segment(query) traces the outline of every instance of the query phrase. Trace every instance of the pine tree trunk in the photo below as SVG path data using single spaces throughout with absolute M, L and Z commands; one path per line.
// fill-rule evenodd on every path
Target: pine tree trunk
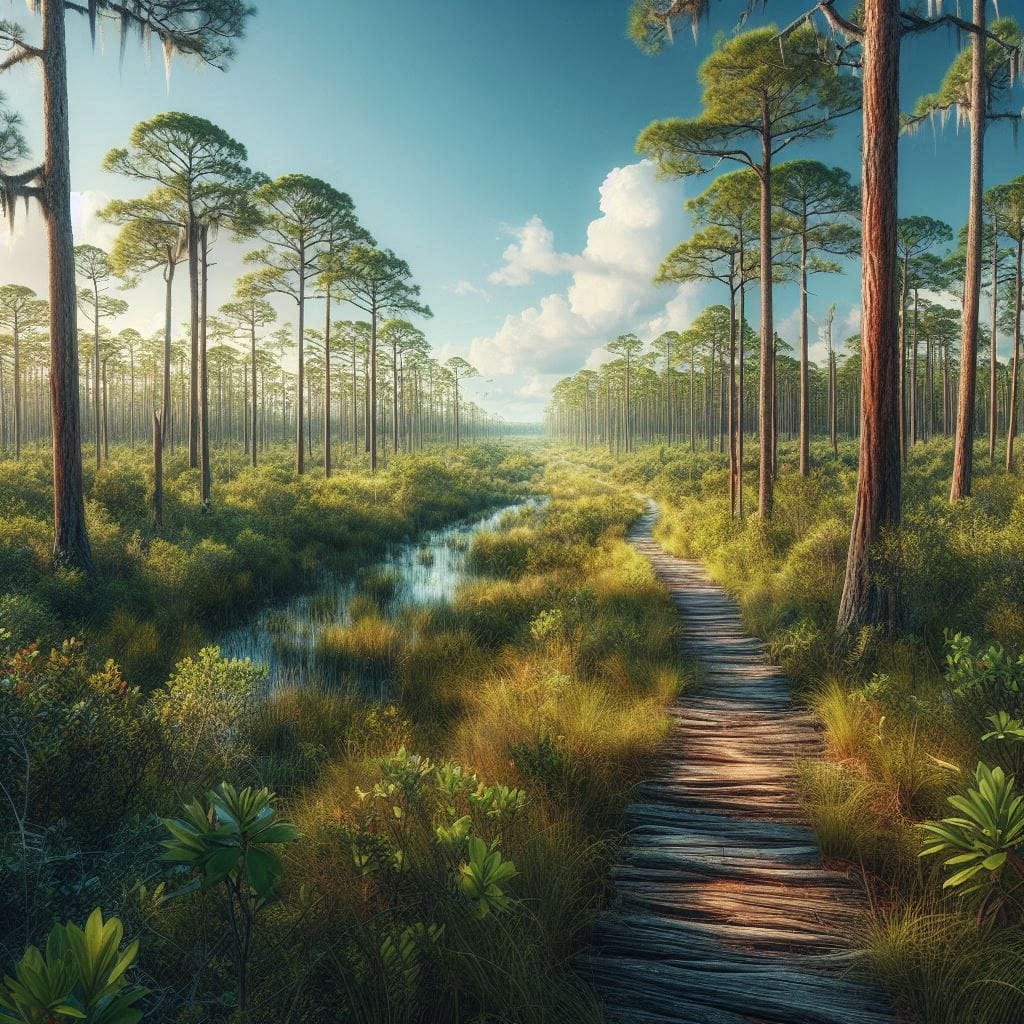
M 990 359 L 989 432 L 989 459 L 992 465 L 995 461 L 996 435 L 998 427 L 997 416 L 997 371 L 998 367 L 997 352 L 998 298 L 998 255 L 999 251 L 997 226 L 993 217 L 992 226 L 991 300 L 991 321 L 990 332 L 991 336 Z
M 1005 461 L 1006 473 L 1014 471 L 1014 452 L 1018 399 L 1020 340 L 1022 312 L 1022 287 L 1024 287 L 1022 261 L 1024 257 L 1024 239 L 1018 239 L 1017 244 L 1014 291 L 1013 346 L 1010 383 L 1009 388 L 1007 441 Z
M 134 354 L 134 349 L 130 349 L 130 388 L 129 421 L 130 447 L 134 449 L 135 441 L 135 394 L 136 388 Z
M 911 357 L 911 382 L 909 400 L 910 424 L 910 441 L 911 447 L 917 443 L 919 430 L 918 401 L 918 362 L 919 340 L 919 300 L 918 289 L 915 287 L 913 303 L 913 322 L 910 351 Z
M 212 488 L 212 478 L 210 458 L 209 385 L 209 374 L 207 346 L 208 286 L 208 228 L 204 225 L 200 230 L 200 253 L 201 261 L 200 276 L 199 335 L 199 426 L 201 493 L 201 507 L 204 512 L 211 508 Z
M 972 478 L 981 270 L 984 135 L 985 129 L 985 39 L 977 32 L 972 34 L 972 65 L 970 117 L 971 135 L 970 197 L 964 292 L 958 410 L 950 499 L 951 503 L 971 495 Z M 986 0 L 973 0 L 973 21 L 980 32 L 986 28 Z
M 163 373 L 160 423 L 166 439 L 170 425 L 172 397 L 171 384 L 172 307 L 175 264 L 173 248 L 168 247 L 168 261 L 164 271 L 165 285 L 165 312 L 164 335 Z
M 257 373 L 256 350 L 256 326 L 254 313 L 250 326 L 250 372 L 251 376 L 250 385 L 251 394 L 250 425 L 251 440 L 250 451 L 250 463 L 254 468 L 257 464 Z
M 771 222 L 772 199 L 771 176 L 771 155 L 767 101 L 765 96 L 762 106 L 762 160 L 758 171 L 760 179 L 760 288 L 761 298 L 760 353 L 761 358 L 759 395 L 760 417 L 760 450 L 758 512 L 759 517 L 763 522 L 770 517 L 773 503 L 774 463 L 773 345 L 772 231 Z
M 98 282 L 94 277 L 93 282 L 94 342 L 93 363 L 94 385 L 94 421 L 96 436 L 96 468 L 100 467 L 102 463 L 101 435 L 102 431 L 102 398 L 100 382 L 101 377 L 100 338 L 100 315 L 98 295 Z
M 905 466 L 907 459 L 907 387 L 906 383 L 907 351 L 907 337 L 906 324 L 909 289 L 909 255 L 905 254 L 902 264 L 899 316 L 899 348 L 900 352 L 899 371 L 899 428 L 901 461 Z
M 461 442 L 459 408 L 459 396 L 458 377 L 456 372 L 455 377 L 454 404 L 454 415 L 455 437 L 456 447 L 460 448 Z M 628 368 L 627 370 L 627 395 L 628 393 Z M 628 419 L 627 421 L 627 440 L 628 438 Z M 627 400 L 627 417 L 628 415 L 628 398 Z
M 358 426 L 358 396 L 356 352 L 354 342 L 353 347 L 351 367 L 352 368 L 351 391 L 351 422 L 353 449 L 354 454 L 358 456 L 359 445 Z
M 737 464 L 736 469 L 737 485 L 737 518 L 742 519 L 744 514 L 743 474 L 744 466 L 745 429 L 744 424 L 744 409 L 745 387 L 744 381 L 745 367 L 745 282 L 741 281 L 738 306 L 738 376 L 737 399 Z M 744 249 L 741 243 L 740 255 L 741 269 L 745 264 Z
M 189 372 L 188 443 L 188 463 L 190 468 L 198 468 L 199 462 L 200 426 L 199 422 L 200 388 L 200 369 L 199 338 L 200 328 L 199 243 L 199 227 L 194 217 L 190 213 L 188 229 L 188 260 L 190 303 L 190 332 L 191 360 Z
M 392 386 L 393 390 L 392 397 L 393 419 L 392 427 L 393 437 L 393 451 L 397 453 L 399 449 L 399 413 L 398 390 L 398 363 L 397 344 L 392 344 Z
M 54 559 L 59 562 L 92 571 L 93 567 L 85 520 L 82 469 L 74 247 L 70 203 L 71 195 L 65 25 L 66 12 L 63 0 L 41 0 L 42 30 L 45 146 L 43 192 L 48 238 L 50 334 L 50 388 L 52 417 L 54 528 Z
M 732 281 L 730 281 L 730 334 L 729 341 L 730 365 L 728 395 L 729 472 L 730 509 L 733 516 L 737 518 L 737 489 L 736 485 L 737 471 L 737 433 L 735 425 L 736 405 L 735 395 L 736 381 L 736 291 Z
M 13 328 L 13 365 L 12 369 L 13 381 L 13 425 L 14 457 L 18 461 L 21 457 L 22 437 L 22 403 L 20 353 L 20 333 L 18 323 L 16 319 Z
M 332 469 L 331 458 L 331 391 L 332 387 L 331 376 L 331 292 L 329 286 L 326 293 L 325 338 L 324 346 L 325 376 L 323 413 L 324 423 L 324 468 L 325 478 L 330 478 Z
M 835 354 L 830 349 L 828 358 L 829 372 L 828 386 L 829 390 L 829 433 L 834 457 L 838 458 L 837 417 L 836 368 Z
M 107 360 L 103 359 L 101 369 L 101 412 L 102 434 L 103 457 L 104 461 L 109 461 L 108 405 L 107 366 Z
M 153 433 L 152 437 L 154 481 L 153 506 L 154 525 L 158 530 L 163 524 L 163 473 L 162 466 L 163 444 L 163 428 L 159 414 L 153 412 Z
M 872 570 L 872 551 L 884 529 L 899 524 L 901 504 L 901 474 L 899 416 L 899 328 L 897 320 L 898 275 L 896 250 L 899 113 L 900 14 L 898 0 L 866 0 L 864 28 L 862 199 L 862 334 L 861 431 L 857 491 L 844 585 L 838 617 L 839 629 L 854 629 L 881 622 L 895 629 L 897 618 L 897 595 L 877 579 Z
M 800 340 L 800 429 L 799 434 L 800 456 L 799 472 L 802 477 L 810 476 L 810 406 L 808 352 L 808 304 L 807 283 L 808 273 L 807 269 L 808 251 L 806 229 L 801 236 L 801 249 Z M 806 210 L 804 221 L 806 225 Z
M 305 377 L 304 352 L 304 327 L 306 268 L 305 245 L 300 240 L 298 250 L 298 328 L 297 335 L 298 357 L 296 395 L 296 472 L 301 475 L 304 471 L 304 399 Z
M 368 424 L 368 440 L 370 451 L 371 472 L 376 472 L 378 457 L 377 426 L 377 310 L 374 302 L 371 315 L 370 364 Z

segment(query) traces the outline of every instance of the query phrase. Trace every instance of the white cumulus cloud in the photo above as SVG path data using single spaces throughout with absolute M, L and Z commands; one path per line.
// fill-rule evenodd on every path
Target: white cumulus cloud
M 568 286 L 545 296 L 536 304 L 508 316 L 494 334 L 473 338 L 470 359 L 487 375 L 519 379 L 507 382 L 521 399 L 533 400 L 535 410 L 541 407 L 556 379 L 581 367 L 617 334 L 631 330 L 648 339 L 667 329 L 684 329 L 692 321 L 695 289 L 688 286 L 669 288 L 654 285 L 652 280 L 665 253 L 686 234 L 681 186 L 658 178 L 653 163 L 642 161 L 610 170 L 599 190 L 599 215 L 588 225 L 586 243 L 578 255 L 557 251 L 552 231 L 536 215 L 514 232 L 515 240 L 503 253 L 503 266 L 489 277 L 494 284 L 528 284 L 535 275 L 571 274 Z
M 575 261 L 570 254 L 555 252 L 553 232 L 544 224 L 540 217 L 535 215 L 520 227 L 507 230 L 516 240 L 507 247 L 503 254 L 503 267 L 489 275 L 489 281 L 496 285 L 519 286 L 529 284 L 536 274 L 551 276 L 571 270 Z
M 491 298 L 490 294 L 484 289 L 465 279 L 460 279 L 454 285 L 448 286 L 448 290 L 457 296 L 462 297 L 475 296 L 489 302 Z

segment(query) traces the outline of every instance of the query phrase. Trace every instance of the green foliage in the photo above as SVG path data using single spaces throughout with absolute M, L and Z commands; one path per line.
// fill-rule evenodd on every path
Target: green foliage
M 122 825 L 107 818 L 102 857 L 82 847 L 78 824 L 47 833 L 49 867 L 33 883 L 34 914 L 49 921 L 55 906 L 112 905 L 126 921 L 145 920 L 144 967 L 165 1016 L 185 1019 L 198 1005 L 212 1022 L 258 1014 L 366 1021 L 475 1019 L 513 1005 L 524 1024 L 597 1021 L 596 1006 L 571 966 L 589 932 L 630 788 L 665 731 L 664 707 L 679 688 L 673 610 L 642 559 L 622 539 L 639 505 L 629 488 L 601 482 L 565 465 L 548 470 L 542 489 L 554 498 L 501 521 L 497 532 L 511 561 L 461 587 L 452 603 L 385 614 L 369 599 L 352 619 L 388 626 L 397 705 L 374 707 L 353 692 L 313 687 L 264 694 L 260 669 L 203 647 L 184 600 L 204 559 L 216 567 L 201 584 L 236 596 L 246 573 L 277 574 L 263 591 L 247 590 L 255 604 L 291 585 L 290 560 L 359 543 L 365 560 L 389 538 L 520 493 L 538 466 L 534 455 L 476 448 L 455 455 L 394 458 L 370 488 L 357 473 L 299 480 L 273 462 L 221 484 L 210 516 L 156 539 L 101 504 L 111 552 L 126 537 L 121 596 L 137 594 L 132 559 L 140 559 L 152 595 L 176 602 L 193 631 L 168 684 L 139 695 L 138 713 L 153 731 L 156 753 Z M 269 784 L 284 795 L 273 802 L 302 831 L 304 842 L 240 844 L 209 797 L 176 814 L 167 801 L 202 790 L 225 778 L 238 799 Z M 163 648 L 172 619 L 151 617 L 145 599 L 117 609 L 116 642 L 124 651 L 150 648 L 154 623 Z M 185 510 L 195 480 L 169 474 L 166 505 Z M 0 912 L 21 931 L 22 907 L 5 892 Z M 148 810 L 173 817 L 178 837 L 153 820 L 131 819 Z M 8 844 L 0 858 L 0 872 L 20 868 L 21 855 Z M 162 837 L 183 858 L 156 869 Z M 380 599 L 391 586 L 365 574 Z M 85 584 L 69 579 L 66 594 L 85 593 Z M 26 654 L 22 674 L 45 657 Z M 81 673 L 92 674 L 83 651 Z M 214 791 L 229 806 L 227 788 Z
M 996 740 L 1017 743 L 1024 742 L 1024 725 L 1019 720 L 1012 718 L 1004 710 L 988 717 L 993 729 L 980 737 L 982 741 Z
M 762 159 L 759 150 L 763 115 L 773 151 L 795 139 L 828 137 L 835 129 L 831 119 L 856 108 L 860 92 L 855 81 L 820 58 L 818 34 L 808 24 L 789 33 L 781 47 L 779 32 L 773 25 L 745 32 L 724 41 L 702 64 L 697 75 L 702 87 L 703 108 L 700 116 L 686 120 L 677 118 L 651 124 L 638 138 L 637 150 L 656 161 L 663 173 L 671 175 L 701 174 L 713 168 L 722 157 L 756 165 Z
M 955 889 L 966 894 L 977 893 L 982 895 L 978 918 L 1004 911 L 1008 905 L 1014 906 L 1018 913 L 1024 910 L 1017 893 L 1024 885 L 1024 797 L 1016 788 L 1014 778 L 1006 776 L 1001 767 L 991 768 L 980 762 L 975 771 L 976 786 L 968 789 L 964 795 L 952 795 L 947 800 L 960 815 L 944 818 L 939 822 L 924 822 L 920 827 L 925 834 L 923 856 L 952 854 L 943 861 L 945 869 L 952 872 L 943 884 L 944 888 Z
M 1016 46 L 1021 40 L 1020 29 L 1014 18 L 998 18 L 986 27 L 995 38 L 985 41 L 984 61 L 988 98 L 986 102 L 997 112 L 1015 80 L 1012 58 L 996 38 L 1009 46 Z M 969 108 L 972 60 L 972 46 L 968 45 L 954 58 L 937 92 L 919 97 L 912 116 L 904 116 L 903 123 L 905 128 L 913 128 L 924 118 L 959 107 Z
M 983 647 L 970 637 L 956 632 L 948 638 L 946 678 L 951 686 L 950 696 L 969 714 L 973 714 L 979 727 L 993 711 L 1006 710 L 1014 717 L 1024 716 L 1024 655 L 1013 655 L 997 643 Z
M 490 847 L 477 835 L 468 840 L 468 860 L 460 866 L 460 884 L 462 891 L 470 901 L 477 915 L 482 918 L 493 912 L 506 910 L 510 904 L 510 899 L 502 889 L 501 885 L 518 875 L 514 864 L 503 858 L 497 849 Z
M 225 884 L 231 890 L 241 892 L 248 888 L 260 905 L 269 898 L 283 870 L 280 857 L 273 847 L 295 841 L 299 833 L 292 824 L 277 819 L 272 805 L 273 795 L 266 789 L 255 791 L 248 787 L 238 791 L 226 781 L 218 788 L 207 793 L 207 808 L 195 800 L 186 806 L 184 819 L 165 819 L 164 824 L 174 838 L 165 842 L 165 857 L 169 861 L 187 866 L 197 873 L 196 878 L 174 895 Z
M 144 1014 L 134 1005 L 147 994 L 145 989 L 129 984 L 126 974 L 137 958 L 139 945 L 136 940 L 122 949 L 123 927 L 117 918 L 104 919 L 97 907 L 90 915 L 83 929 L 70 922 L 52 927 L 43 952 L 31 945 L 16 966 L 14 976 L 5 978 L 0 989 L 0 1021 L 22 1024 L 45 1024 L 82 1020 L 88 1024 L 137 1024 Z
M 179 793 L 201 785 L 216 774 L 229 772 L 248 757 L 247 741 L 255 702 L 266 677 L 266 669 L 247 661 L 223 658 L 217 647 L 206 647 L 195 657 L 180 661 L 165 688 L 155 692 L 151 700 L 156 717 L 166 731 L 175 767 L 176 783 Z
M 148 688 L 162 684 L 175 663 L 198 650 L 227 624 L 306 585 L 314 565 L 341 571 L 365 565 L 383 554 L 388 544 L 522 495 L 524 482 L 537 472 L 537 459 L 496 444 L 395 457 L 373 480 L 340 452 L 330 481 L 312 473 L 295 476 L 290 454 L 278 448 L 265 451 L 257 469 L 235 461 L 216 466 L 212 513 L 200 513 L 195 506 L 196 476 L 181 458 L 165 453 L 164 528 L 156 534 L 149 511 L 152 484 L 147 454 L 112 448 L 110 462 L 98 471 L 87 469 L 88 513 L 99 578 L 89 581 L 80 573 L 52 565 L 50 468 L 48 456 L 27 452 L 19 462 L 0 459 L 0 628 L 12 634 L 7 647 L 16 649 L 40 640 L 43 650 L 71 635 L 82 636 L 98 662 L 113 657 L 131 683 Z
M 265 788 L 257 791 L 248 786 L 240 791 L 224 781 L 218 788 L 207 793 L 206 808 L 196 800 L 185 806 L 185 817 L 163 821 L 172 838 L 164 842 L 166 860 L 190 870 L 195 877 L 167 898 L 178 897 L 201 890 L 219 889 L 223 894 L 226 930 L 234 947 L 239 1009 L 245 1014 L 249 1004 L 249 974 L 257 917 L 268 906 L 284 869 L 277 847 L 297 841 L 299 833 L 294 825 L 277 817 L 273 804 L 273 794 Z
M 83 644 L 69 641 L 46 656 L 32 646 L 13 655 L 0 669 L 0 778 L 4 779 L 7 797 L 0 806 L 0 821 L 10 828 L 16 807 L 24 823 L 52 824 L 63 819 L 86 836 L 104 836 L 125 817 L 146 807 L 159 786 L 165 764 L 165 738 L 151 706 L 139 689 L 128 685 L 112 661 L 98 671 L 91 671 Z

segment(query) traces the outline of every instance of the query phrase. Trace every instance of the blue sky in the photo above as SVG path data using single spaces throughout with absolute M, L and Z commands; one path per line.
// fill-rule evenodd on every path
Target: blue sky
M 624 37 L 626 0 L 527 0 L 514 4 L 486 4 L 473 0 L 398 0 L 386 5 L 353 0 L 256 0 L 259 10 L 228 74 L 176 62 L 167 92 L 159 51 L 149 62 L 133 40 L 120 70 L 115 39 L 92 53 L 85 24 L 70 23 L 73 179 L 82 240 L 109 241 L 109 232 L 92 214 L 108 197 L 135 193 L 133 185 L 98 169 L 107 148 L 124 143 L 133 123 L 169 108 L 190 111 L 215 121 L 247 145 L 252 165 L 268 173 L 304 172 L 324 178 L 352 195 L 364 225 L 408 260 L 436 317 L 424 326 L 441 355 L 467 354 L 484 372 L 475 390 L 482 403 L 512 419 L 538 419 L 552 381 L 583 364 L 605 340 L 626 329 L 648 337 L 666 327 L 683 328 L 718 292 L 653 288 L 648 281 L 660 255 L 688 233 L 682 202 L 706 186 L 704 180 L 661 183 L 633 152 L 636 135 L 651 119 L 699 111 L 696 68 L 739 4 L 721 1 L 695 47 L 687 34 L 657 59 L 643 56 Z M 902 143 L 901 213 L 926 213 L 959 225 L 966 213 L 967 137 L 951 123 L 936 141 L 928 129 Z M 904 87 L 907 101 L 936 85 L 958 45 L 954 35 L 942 30 L 906 45 Z M 31 214 L 0 249 L 0 277 L 43 288 L 45 274 L 39 214 Z M 811 313 L 838 301 L 840 323 L 855 330 L 859 273 L 816 279 Z M 987 184 L 1022 173 L 1022 157 L 1008 129 L 997 126 L 988 133 Z M 833 140 L 797 151 L 857 171 L 859 119 L 844 121 Z M 3 85 L 11 104 L 23 112 L 35 141 L 40 88 L 32 72 L 15 71 Z M 160 323 L 160 290 L 156 279 L 125 296 L 133 306 L 124 323 L 154 330 Z M 241 254 L 223 242 L 213 278 L 213 305 L 226 301 Z M 776 303 L 780 331 L 792 340 L 796 294 L 784 287 Z M 806 4 L 772 1 L 767 12 L 780 24 L 788 23 Z M 32 22 L 21 4 L 11 4 L 14 18 Z M 1002 14 L 1013 13 L 1020 0 L 1003 1 Z M 750 24 L 769 22 L 761 13 Z

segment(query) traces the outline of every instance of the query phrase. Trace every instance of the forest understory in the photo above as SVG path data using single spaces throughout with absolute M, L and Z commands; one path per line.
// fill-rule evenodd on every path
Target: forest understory
M 939 440 L 914 449 L 907 471 L 905 525 L 889 539 L 878 571 L 898 574 L 906 618 L 903 635 L 834 633 L 857 466 L 854 447 L 816 446 L 809 479 L 785 471 L 797 450 L 782 444 L 775 515 L 769 524 L 731 518 L 724 456 L 655 444 L 624 457 L 556 444 L 494 445 L 404 455 L 375 477 L 353 466 L 326 480 L 275 465 L 241 470 L 218 487 L 214 514 L 195 509 L 195 473 L 168 473 L 166 527 L 158 532 L 146 521 L 147 475 L 126 450 L 90 481 L 88 508 L 99 573 L 95 582 L 49 566 L 43 458 L 9 471 L 0 502 L 4 510 L 2 620 L 2 952 L 7 972 L 60 921 L 84 922 L 96 907 L 139 943 L 131 990 L 148 1021 L 601 1021 L 601 1007 L 575 968 L 603 902 L 628 798 L 667 734 L 667 706 L 694 675 L 678 656 L 676 611 L 625 533 L 650 494 L 663 506 L 656 536 L 669 551 L 701 559 L 740 600 L 748 629 L 765 640 L 826 733 L 828 757 L 801 765 L 800 796 L 828 864 L 851 874 L 869 895 L 857 969 L 880 980 L 908 1022 L 1010 1024 L 1023 1012 L 1024 931 L 1012 872 L 996 894 L 949 891 L 919 823 L 948 815 L 947 797 L 968 791 L 978 762 L 1020 774 L 1024 498 L 1018 480 L 980 465 L 973 499 L 952 507 L 943 500 L 949 445 Z M 224 658 L 212 643 L 220 627 L 311 583 L 314 566 L 359 581 L 344 618 L 319 634 L 318 653 L 342 683 L 313 679 L 267 693 L 262 666 Z M 467 574 L 449 601 L 396 607 L 395 580 L 373 566 L 390 541 L 503 504 L 516 509 L 469 541 Z M 233 842 L 203 835 L 210 804 L 241 824 Z M 215 869 L 202 843 L 234 851 Z M 385 686 L 385 703 L 367 697 L 367 679 Z

